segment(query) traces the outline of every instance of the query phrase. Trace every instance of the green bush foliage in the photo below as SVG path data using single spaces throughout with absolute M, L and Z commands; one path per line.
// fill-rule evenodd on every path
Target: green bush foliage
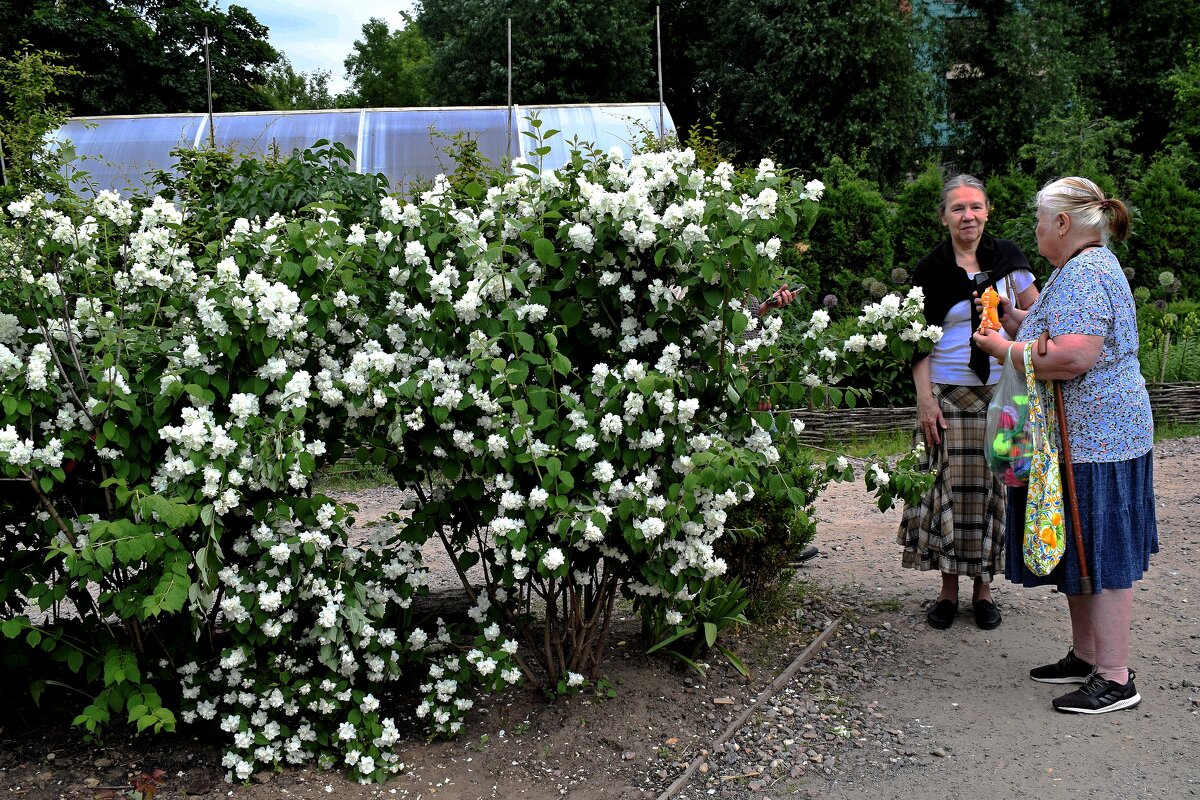
M 816 263 L 820 276 L 815 296 L 819 303 L 829 296 L 836 298 L 836 304 L 829 305 L 829 312 L 836 318 L 858 315 L 864 303 L 876 301 L 890 289 L 894 256 L 891 221 L 893 210 L 874 182 L 859 176 L 858 169 L 835 157 L 822 176 L 826 188 L 810 237 L 810 248 L 803 257 Z
M 1036 217 L 1034 206 L 1034 199 L 1039 188 L 1035 179 L 1018 168 L 1012 168 L 1007 173 L 994 175 L 986 180 L 985 186 L 991 206 L 987 230 L 994 236 L 1014 241 L 1024 251 L 1034 268 L 1035 275 L 1040 273 L 1043 279 L 1048 272 L 1039 272 L 1038 255 L 1035 237 Z M 1040 267 L 1046 267 L 1043 260 Z
M 1159 308 L 1157 304 L 1145 304 L 1139 307 L 1138 319 L 1140 348 L 1139 358 L 1142 375 L 1149 383 L 1200 382 L 1200 303 L 1193 301 L 1177 301 Z
M 1200 191 L 1185 178 L 1187 171 L 1195 169 L 1195 163 L 1185 149 L 1160 154 L 1133 184 L 1127 200 L 1137 211 L 1128 253 L 1122 256 L 1123 266 L 1133 269 L 1131 284 L 1135 287 L 1144 286 L 1153 290 L 1162 271 L 1171 271 L 1180 282 L 1183 296 L 1200 297 L 1200 238 L 1195 234 L 1200 228 Z
M 778 595 L 786 586 L 789 565 L 816 534 L 815 499 L 828 482 L 824 464 L 813 463 L 811 453 L 793 442 L 779 445 L 781 459 L 775 469 L 763 475 L 753 484 L 754 494 L 752 499 L 734 508 L 727 518 L 727 537 L 721 541 L 715 551 L 728 565 L 727 575 L 740 579 L 748 600 L 747 615 L 751 620 L 766 618 L 778 607 Z M 804 497 L 795 500 L 787 490 L 789 483 L 802 491 Z M 789 481 L 781 480 L 784 473 Z
M 616 598 L 632 598 L 655 644 L 698 634 L 706 647 L 740 616 L 742 598 L 712 554 L 730 511 L 760 482 L 802 504 L 804 491 L 764 476 L 778 458 L 767 413 L 752 413 L 766 392 L 752 368 L 772 361 L 783 320 L 778 313 L 759 321 L 742 299 L 772 286 L 781 254 L 809 222 L 818 191 L 765 161 L 755 170 L 697 170 L 689 152 L 621 156 L 581 151 L 558 173 L 525 164 L 458 187 L 440 180 L 409 203 L 349 169 L 345 149 L 324 146 L 265 166 L 197 154 L 173 186 L 185 200 L 27 196 L 6 206 L 11 221 L 0 229 L 0 479 L 0 680 L 29 689 L 11 697 L 77 704 L 75 722 L 98 736 L 111 723 L 164 732 L 183 724 L 217 725 L 229 738 L 225 762 L 232 780 L 284 763 L 342 764 L 356 778 L 378 781 L 399 768 L 397 717 L 442 736 L 457 733 L 477 691 L 496 691 L 521 681 L 572 691 L 597 678 Z M 312 490 L 321 466 L 351 451 L 418 497 L 413 513 L 350 543 L 350 511 Z M 429 586 L 420 545 L 442 541 L 471 607 L 464 619 L 414 615 L 411 602 Z M 775 376 L 783 395 L 802 403 L 821 390 L 816 353 Z M 883 462 L 868 483 L 882 498 L 909 481 L 879 482 Z M 392 699 L 415 686 L 422 701 L 397 713 Z
M 938 214 L 941 191 L 944 181 L 942 170 L 936 161 L 929 161 L 915 178 L 901 187 L 894 200 L 893 229 L 895 248 L 894 263 L 908 274 L 905 281 L 892 281 L 900 287 L 907 283 L 918 261 L 944 240 L 948 236 Z

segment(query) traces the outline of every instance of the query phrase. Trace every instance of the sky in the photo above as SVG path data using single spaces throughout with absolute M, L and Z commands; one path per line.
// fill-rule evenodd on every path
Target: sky
M 399 10 L 413 12 L 414 0 L 232 0 L 232 4 L 246 8 L 263 24 L 269 28 L 268 39 L 273 47 L 287 56 L 297 71 L 311 72 L 321 69 L 330 71 L 330 91 L 335 95 L 348 88 L 344 75 L 344 60 L 352 51 L 354 40 L 361 38 L 363 25 L 372 17 L 383 18 L 392 30 L 399 29 L 403 23 Z M 221 0 L 219 5 L 224 11 L 231 4 L 231 0 Z

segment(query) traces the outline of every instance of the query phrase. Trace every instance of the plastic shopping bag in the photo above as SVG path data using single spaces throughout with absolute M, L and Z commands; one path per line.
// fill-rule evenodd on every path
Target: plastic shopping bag
M 984 448 L 986 462 L 1007 486 L 1017 487 L 1026 485 L 1032 463 L 1032 457 L 1038 446 L 1038 430 L 1030 422 L 1030 406 L 1026 378 L 1014 367 L 1010 351 L 987 411 Z
M 1037 576 L 1048 575 L 1063 557 L 1066 545 L 1063 498 L 1054 428 L 1055 424 L 1054 396 L 1047 383 L 1034 378 L 1032 363 L 1032 342 L 1025 349 L 1026 385 L 1030 411 L 1029 422 L 1038 431 L 1036 448 L 1033 452 L 1028 477 L 1028 492 L 1025 514 L 1023 549 L 1023 559 L 1027 568 Z

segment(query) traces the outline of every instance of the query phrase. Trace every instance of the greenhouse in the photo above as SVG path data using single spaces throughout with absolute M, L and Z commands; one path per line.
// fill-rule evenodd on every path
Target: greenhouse
M 571 141 L 587 142 L 605 151 L 616 145 L 629 155 L 635 143 L 649 136 L 673 135 L 674 125 L 665 107 L 657 103 L 587 105 L 464 107 L 175 114 L 73 118 L 51 136 L 58 142 L 71 142 L 80 160 L 73 166 L 83 174 L 72 174 L 78 189 L 113 190 L 126 194 L 154 188 L 154 171 L 174 168 L 173 149 L 211 147 L 257 156 L 301 150 L 322 139 L 343 144 L 356 156 L 354 170 L 365 173 L 383 173 L 397 190 L 454 169 L 445 153 L 449 137 L 462 132 L 476 140 L 480 153 L 497 166 L 511 156 L 527 157 L 533 143 L 531 120 L 541 119 L 541 131 L 559 131 L 544 144 L 552 148 L 542 165 L 556 169 L 569 159 Z

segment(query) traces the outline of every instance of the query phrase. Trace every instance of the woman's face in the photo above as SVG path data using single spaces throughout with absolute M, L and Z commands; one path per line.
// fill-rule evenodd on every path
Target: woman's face
M 1056 263 L 1055 258 L 1058 253 L 1058 246 L 1061 240 L 1057 233 L 1056 217 L 1039 207 L 1036 212 L 1037 223 L 1035 229 L 1035 236 L 1039 253 L 1052 263 Z
M 981 190 L 966 186 L 953 189 L 947 196 L 945 208 L 942 215 L 942 221 L 948 228 L 952 241 L 961 246 L 968 246 L 976 244 L 983 233 L 988 214 L 986 197 Z

